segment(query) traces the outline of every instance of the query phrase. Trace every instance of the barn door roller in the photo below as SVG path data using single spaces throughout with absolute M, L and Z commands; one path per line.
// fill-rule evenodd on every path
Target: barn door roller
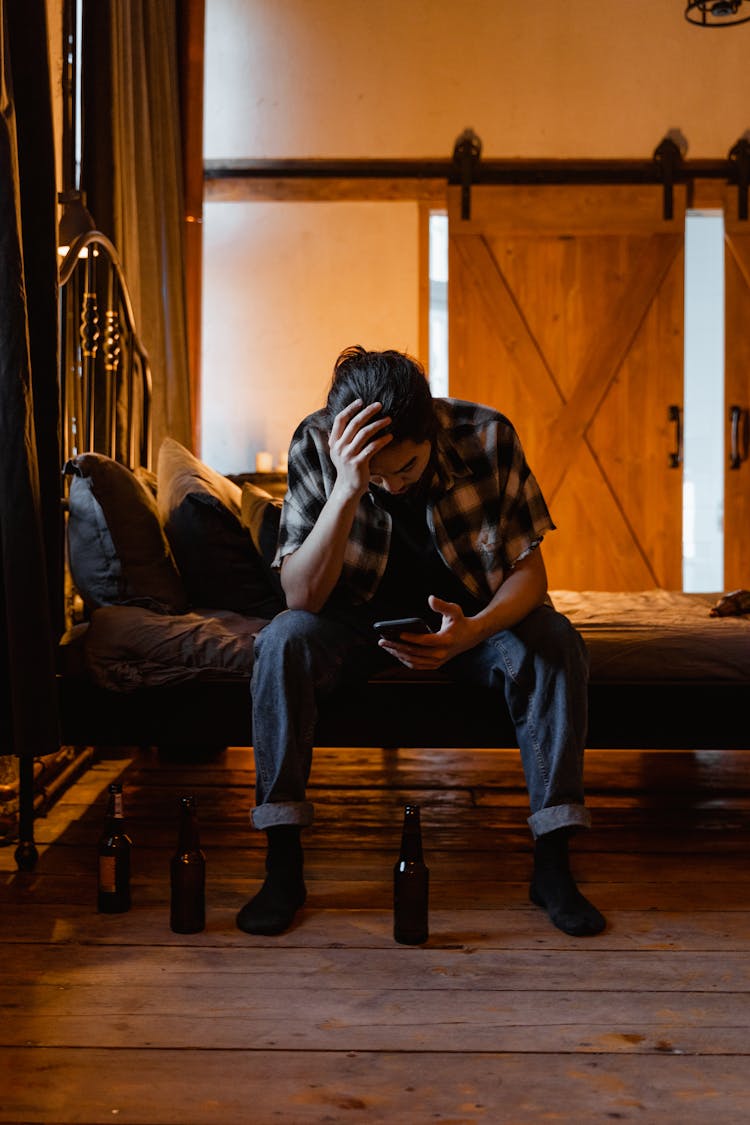
M 461 188 L 461 220 L 468 220 L 471 215 L 471 185 L 479 179 L 478 174 L 482 143 L 477 134 L 470 128 L 466 128 L 455 142 L 453 154 L 453 162 Z
M 654 152 L 653 157 L 661 176 L 663 187 L 663 217 L 665 221 L 672 220 L 674 215 L 674 204 L 673 189 L 683 160 L 683 150 L 672 135 L 667 134 L 662 140 Z

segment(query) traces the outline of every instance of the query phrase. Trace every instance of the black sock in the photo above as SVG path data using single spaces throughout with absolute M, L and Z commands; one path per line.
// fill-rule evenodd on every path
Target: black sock
M 257 894 L 243 906 L 236 918 L 237 927 L 250 934 L 269 935 L 278 934 L 289 928 L 299 907 L 305 903 L 306 889 L 303 877 L 303 852 L 300 839 L 300 828 L 295 825 L 280 825 L 267 829 L 268 848 L 266 862 L 266 879 Z
M 535 841 L 533 878 L 530 887 L 530 900 L 546 910 L 552 922 L 562 931 L 574 936 L 585 936 L 597 934 L 603 930 L 606 924 L 605 918 L 579 891 L 569 867 L 568 842 L 571 830 L 565 827 L 539 837 Z

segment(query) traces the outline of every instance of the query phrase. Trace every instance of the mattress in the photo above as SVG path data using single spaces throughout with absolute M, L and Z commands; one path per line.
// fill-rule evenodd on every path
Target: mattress
M 721 595 L 716 593 L 686 593 L 655 589 L 646 591 L 622 592 L 552 590 L 550 594 L 555 608 L 567 616 L 583 636 L 591 657 L 591 678 L 598 681 L 643 682 L 657 680 L 665 681 L 728 682 L 747 684 L 750 710 L 750 615 L 711 617 L 709 611 Z
M 720 595 L 688 594 L 656 589 L 648 591 L 618 592 L 552 590 L 551 597 L 556 609 L 565 614 L 581 633 L 590 653 L 592 681 L 614 683 L 693 682 L 747 685 L 750 714 L 750 616 L 710 617 L 710 610 Z M 192 679 L 250 678 L 254 636 L 266 621 L 221 611 L 200 611 L 178 616 L 161 615 L 139 607 L 117 606 L 97 609 L 82 636 L 62 645 L 67 658 L 62 666 L 71 671 L 71 655 L 82 649 L 86 673 L 100 686 L 124 692 Z M 398 667 L 380 674 L 377 679 L 431 679 L 434 675 Z

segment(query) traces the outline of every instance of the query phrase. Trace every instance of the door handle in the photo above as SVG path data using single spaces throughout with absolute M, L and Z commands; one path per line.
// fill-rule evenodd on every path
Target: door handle
M 748 459 L 748 448 L 750 444 L 750 429 L 749 416 L 750 412 L 746 409 L 742 409 L 739 405 L 731 405 L 730 410 L 730 452 L 729 461 L 730 469 L 737 470 L 741 467 L 741 462 Z
M 682 462 L 683 457 L 682 412 L 678 405 L 673 404 L 669 406 L 668 415 L 669 421 L 675 423 L 675 450 L 669 453 L 669 468 L 679 468 Z

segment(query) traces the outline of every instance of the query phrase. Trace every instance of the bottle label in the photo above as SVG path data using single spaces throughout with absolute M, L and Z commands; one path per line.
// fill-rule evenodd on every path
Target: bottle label
M 116 882 L 116 860 L 114 855 L 101 855 L 99 858 L 99 872 L 98 876 L 99 888 L 102 892 L 109 893 L 115 893 L 117 889 Z

